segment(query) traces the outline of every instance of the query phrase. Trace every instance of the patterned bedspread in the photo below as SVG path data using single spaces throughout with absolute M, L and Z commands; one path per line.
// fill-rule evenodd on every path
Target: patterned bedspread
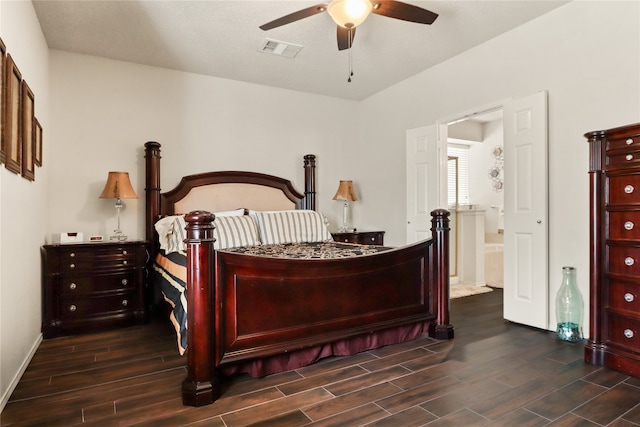
M 185 292 L 186 280 L 186 252 L 176 252 L 166 255 L 162 252 L 157 255 L 153 267 L 154 282 L 159 285 L 165 299 L 172 307 L 170 318 L 176 330 L 179 351 L 183 355 L 187 347 L 187 304 Z M 224 251 L 257 256 L 298 259 L 320 259 L 343 258 L 372 254 L 391 249 L 387 247 L 333 242 L 319 242 L 317 243 L 306 243 L 263 245 L 228 249 Z
M 371 245 L 363 245 L 333 242 L 317 242 L 315 243 L 262 245 L 256 246 L 225 249 L 228 252 L 240 253 L 255 256 L 295 259 L 327 259 L 346 258 L 356 256 L 374 254 L 391 248 Z

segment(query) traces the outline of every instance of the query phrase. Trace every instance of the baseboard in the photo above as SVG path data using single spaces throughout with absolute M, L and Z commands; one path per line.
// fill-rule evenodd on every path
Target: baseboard
M 30 362 L 34 356 L 41 343 L 43 339 L 42 334 L 39 334 L 37 338 L 22 364 L 20 368 L 10 383 L 8 388 L 2 396 L 0 402 L 0 413 L 2 412 L 13 392 L 17 386 L 22 376 L 26 370 Z

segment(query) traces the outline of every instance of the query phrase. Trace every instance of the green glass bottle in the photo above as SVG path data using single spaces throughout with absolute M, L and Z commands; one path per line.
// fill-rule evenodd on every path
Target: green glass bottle
M 563 275 L 562 284 L 556 296 L 557 337 L 562 340 L 572 342 L 577 342 L 583 339 L 582 327 L 583 313 L 583 300 L 577 285 L 575 267 L 563 267 Z

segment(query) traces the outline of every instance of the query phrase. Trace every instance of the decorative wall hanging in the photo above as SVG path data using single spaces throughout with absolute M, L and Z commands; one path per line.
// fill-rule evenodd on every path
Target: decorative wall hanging
M 492 186 L 493 190 L 497 192 L 502 191 L 503 187 L 503 178 L 502 173 L 504 165 L 504 157 L 503 150 L 502 146 L 497 146 L 492 149 L 491 155 L 494 159 L 494 166 L 489 169 L 488 175 L 492 182 Z
M 4 115 L 5 83 L 5 65 L 6 47 L 3 41 L 0 38 L 0 163 L 4 163 L 5 159 L 4 142 L 3 143 L 4 135 L 4 128 L 5 124 L 4 119 Z
M 35 180 L 35 165 L 34 161 L 35 135 L 34 129 L 35 129 L 34 115 L 35 105 L 35 96 L 25 80 L 22 80 L 22 110 L 21 131 L 20 133 L 22 141 L 22 162 L 21 173 L 23 177 L 31 181 Z
M 3 107 L 4 118 L 3 139 L 2 141 L 5 154 L 5 167 L 12 172 L 19 174 L 21 173 L 21 156 L 20 123 L 20 96 L 22 75 L 13 60 L 10 54 L 6 55 L 6 66 L 5 103 Z

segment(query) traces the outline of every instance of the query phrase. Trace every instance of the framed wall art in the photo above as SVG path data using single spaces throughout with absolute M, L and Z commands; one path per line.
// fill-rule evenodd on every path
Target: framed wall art
M 42 144 L 42 136 L 43 132 L 42 127 L 40 123 L 37 119 L 34 119 L 35 131 L 35 135 L 34 162 L 36 166 L 41 167 L 42 165 L 42 157 L 43 153 Z
M 3 111 L 3 118 L 4 120 L 2 146 L 5 154 L 5 167 L 12 172 L 20 175 L 22 166 L 21 161 L 22 150 L 20 135 L 20 125 L 21 119 L 20 108 L 21 86 L 21 74 L 9 53 L 6 56 L 5 79 L 5 89 Z
M 3 129 L 4 127 L 4 109 L 5 87 L 5 63 L 6 47 L 3 41 L 0 38 L 0 163 L 5 163 L 5 158 L 4 145 L 2 142 L 4 135 Z
M 22 80 L 21 87 L 21 99 L 22 103 L 21 107 L 21 133 L 20 131 L 22 150 L 21 173 L 23 177 L 31 181 L 35 180 L 35 163 L 34 159 L 35 155 L 35 119 L 34 115 L 35 109 L 35 96 L 25 80 Z

